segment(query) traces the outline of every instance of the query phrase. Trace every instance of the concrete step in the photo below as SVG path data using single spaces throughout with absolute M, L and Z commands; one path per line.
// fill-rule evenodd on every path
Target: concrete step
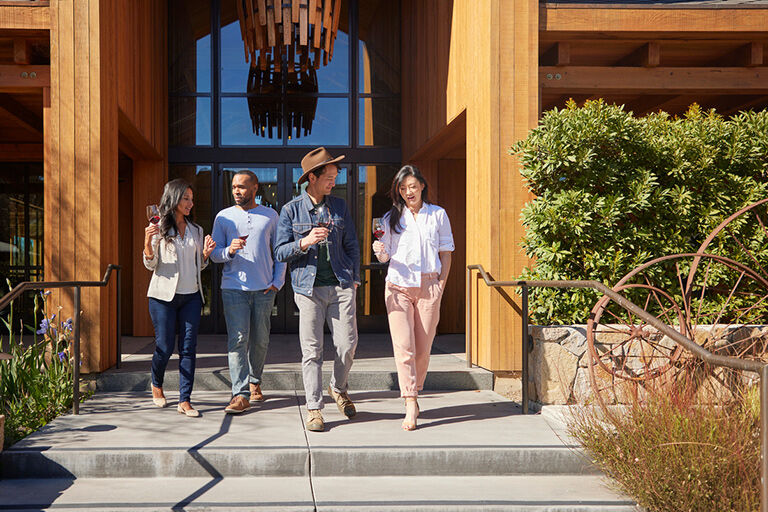
M 240 416 L 225 415 L 223 409 L 230 395 L 226 392 L 195 392 L 192 400 L 203 416 L 193 420 L 175 412 L 175 404 L 162 410 L 152 406 L 149 393 L 99 393 L 82 407 L 80 416 L 64 416 L 0 454 L 0 478 L 55 478 L 220 477 L 337 476 L 428 476 L 550 474 L 595 474 L 594 469 L 561 427 L 553 428 L 539 415 L 522 416 L 518 405 L 490 391 L 423 394 L 418 429 L 408 433 L 401 429 L 403 403 L 394 392 L 352 392 L 359 414 L 349 421 L 331 403 L 324 411 L 327 431 L 322 433 L 306 432 L 303 423 L 306 414 L 302 399 L 294 392 L 271 393 L 266 401 Z
M 425 391 L 471 390 L 493 390 L 493 373 L 479 368 L 466 369 L 438 370 L 429 372 L 425 384 Z M 134 391 L 146 391 L 150 389 L 150 377 L 148 369 L 137 371 L 108 371 L 91 378 L 97 391 L 111 392 Z M 393 369 L 357 369 L 350 372 L 349 383 L 351 389 L 359 389 L 385 391 L 398 389 L 397 372 Z M 299 367 L 295 369 L 273 370 L 269 369 L 264 371 L 262 388 L 270 390 L 304 391 L 301 371 Z M 199 391 L 225 391 L 231 389 L 231 382 L 228 370 L 223 368 L 206 371 L 197 371 L 195 378 L 195 389 Z M 166 373 L 164 385 L 165 389 L 179 389 L 179 373 L 173 370 Z M 330 371 L 324 371 L 323 377 L 326 388 L 330 379 Z
M 307 477 L 259 478 L 188 478 L 50 479 L 0 480 L 0 500 L 3 510 L 109 511 L 212 510 L 248 510 L 361 512 L 366 511 L 430 511 L 585 512 L 628 512 L 637 510 L 632 502 L 608 488 L 600 477 L 564 475 L 528 475 L 524 476 L 466 477 Z

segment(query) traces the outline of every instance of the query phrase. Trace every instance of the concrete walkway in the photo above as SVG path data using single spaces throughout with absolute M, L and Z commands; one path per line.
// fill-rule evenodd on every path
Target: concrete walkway
M 429 390 L 448 390 L 493 389 L 493 376 L 491 372 L 477 367 L 469 369 L 466 365 L 464 335 L 438 335 L 433 345 L 429 371 L 425 387 Z M 397 379 L 390 337 L 385 333 L 365 333 L 360 336 L 354 364 L 349 378 L 351 389 L 382 390 L 398 390 Z M 154 344 L 153 337 L 124 337 L 123 342 L 123 355 L 121 367 L 111 369 L 95 377 L 97 389 L 105 391 L 140 391 L 149 389 L 149 373 Z M 301 353 L 297 334 L 272 334 L 263 376 L 265 389 L 302 390 L 301 369 Z M 230 383 L 227 362 L 227 340 L 225 335 L 201 335 L 198 340 L 197 363 L 195 390 L 219 391 L 229 389 Z M 164 388 L 169 390 L 178 389 L 178 358 L 175 353 L 170 360 Z M 334 350 L 330 336 L 326 336 L 324 347 L 324 372 L 327 380 L 332 367 Z
M 608 489 L 558 423 L 549 423 L 540 415 L 521 416 L 519 405 L 489 390 L 427 393 L 419 400 L 422 410 L 417 431 L 407 433 L 400 428 L 404 406 L 394 391 L 352 392 L 360 413 L 349 421 L 330 403 L 324 411 L 328 430 L 318 434 L 304 430 L 304 399 L 294 391 L 270 392 L 266 402 L 237 417 L 222 413 L 230 394 L 225 391 L 194 392 L 194 402 L 204 415 L 195 420 L 176 413 L 173 392 L 168 392 L 171 408 L 155 409 L 147 392 L 98 393 L 81 408 L 81 415 L 61 417 L 0 455 L 0 510 L 8 510 L 272 510 L 339 511 L 352 510 L 468 510 L 617 512 L 635 510 L 631 501 Z

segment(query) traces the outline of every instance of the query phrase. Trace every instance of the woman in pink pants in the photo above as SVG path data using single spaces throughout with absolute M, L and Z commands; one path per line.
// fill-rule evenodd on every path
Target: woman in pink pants
M 400 169 L 393 181 L 391 192 L 393 206 L 383 219 L 383 235 L 380 240 L 373 243 L 373 250 L 380 262 L 390 262 L 386 280 L 385 299 L 401 395 L 405 400 L 406 415 L 401 427 L 406 430 L 414 430 L 419 412 L 417 398 L 426 378 L 431 348 L 439 318 L 441 298 L 450 269 L 454 244 L 448 217 L 444 209 L 431 203 L 428 198 L 428 185 L 416 166 L 406 165 Z

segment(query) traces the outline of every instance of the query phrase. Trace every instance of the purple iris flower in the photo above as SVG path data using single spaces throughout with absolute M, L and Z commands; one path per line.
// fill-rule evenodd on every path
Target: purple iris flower
M 72 318 L 68 318 L 65 322 L 62 322 L 62 326 L 63 330 L 67 332 L 71 332 L 73 328 L 73 320 Z
M 55 313 L 50 319 L 46 318 L 42 319 L 41 321 L 39 330 L 35 332 L 39 335 L 43 335 L 51 331 L 54 337 L 56 336 L 56 330 L 52 323 L 56 316 Z
M 63 352 L 59 352 L 58 355 L 60 362 L 64 362 L 66 356 L 65 352 L 61 351 Z

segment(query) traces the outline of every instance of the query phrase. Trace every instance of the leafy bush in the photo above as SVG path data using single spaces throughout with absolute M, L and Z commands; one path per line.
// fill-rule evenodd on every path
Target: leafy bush
M 604 414 L 600 408 L 583 409 L 572 418 L 569 431 L 585 448 L 598 467 L 614 480 L 619 489 L 634 499 L 649 512 L 714 511 L 746 512 L 759 510 L 760 492 L 759 389 L 755 385 L 742 393 L 737 401 L 706 406 L 698 405 L 692 398 L 693 394 L 682 391 L 654 394 L 644 401 L 636 401 L 628 407 L 625 414 Z
M 537 128 L 511 149 L 518 155 L 530 190 L 538 196 L 523 209 L 522 220 L 527 232 L 522 245 L 536 264 L 523 273 L 522 279 L 595 279 L 610 286 L 638 265 L 658 256 L 696 251 L 708 234 L 727 216 L 746 205 L 768 196 L 768 112 L 743 113 L 727 121 L 713 111 L 705 112 L 694 104 L 682 119 L 660 113 L 638 118 L 622 108 L 599 101 L 588 101 L 581 109 L 572 101 L 563 109 L 546 112 Z M 584 323 L 599 294 L 591 290 L 532 289 L 530 303 L 531 319 L 538 324 Z M 761 260 L 768 261 L 768 245 L 762 244 Z
M 6 415 L 4 444 L 8 446 L 39 429 L 60 414 L 67 412 L 73 406 L 73 393 L 72 318 L 65 321 L 55 320 L 61 310 L 49 317 L 46 305 L 46 295 L 35 296 L 35 326 L 38 311 L 44 315 L 35 334 L 34 341 L 26 347 L 22 342 L 21 334 L 30 327 L 20 322 L 18 326 L 18 334 L 14 334 L 13 303 L 8 320 L 2 319 L 8 334 L 7 342 L 0 335 L 0 347 L 8 347 L 12 359 L 0 362 L 0 414 Z

